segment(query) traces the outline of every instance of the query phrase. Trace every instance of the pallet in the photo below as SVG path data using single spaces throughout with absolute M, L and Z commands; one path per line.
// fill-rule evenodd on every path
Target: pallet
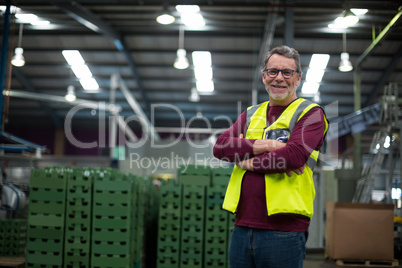
M 398 267 L 399 265 L 399 261 L 397 260 L 343 260 L 340 259 L 336 260 L 336 265 L 340 266 L 351 267 Z
M 0 257 L 0 268 L 24 268 L 25 264 L 25 258 L 23 257 Z

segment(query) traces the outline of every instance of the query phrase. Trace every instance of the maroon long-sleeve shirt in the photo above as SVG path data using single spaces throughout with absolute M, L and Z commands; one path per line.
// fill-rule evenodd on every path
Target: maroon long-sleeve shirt
M 298 232 L 307 231 L 309 226 L 309 219 L 303 216 L 284 214 L 268 216 L 267 211 L 265 193 L 265 183 L 264 174 L 282 173 L 288 170 L 296 169 L 304 165 L 313 150 L 319 150 L 323 144 L 325 124 L 324 113 L 320 107 L 314 108 L 299 120 L 289 138 L 285 147 L 273 151 L 258 155 L 253 155 L 253 148 L 254 140 L 239 138 L 242 133 L 245 137 L 246 127 L 246 112 L 243 112 L 234 124 L 229 128 L 218 138 L 213 150 L 214 157 L 231 162 L 254 157 L 259 161 L 253 160 L 253 167 L 254 171 L 247 171 L 243 178 L 240 200 L 237 208 L 235 224 L 255 228 L 270 229 L 284 231 L 296 231 Z M 267 113 L 268 123 L 272 124 L 286 108 L 285 106 L 269 106 Z M 281 161 L 282 164 L 278 165 L 272 164 Z

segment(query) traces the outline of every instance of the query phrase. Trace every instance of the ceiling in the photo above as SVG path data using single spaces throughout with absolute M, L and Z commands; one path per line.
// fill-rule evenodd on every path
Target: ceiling
M 338 70 L 340 54 L 343 50 L 342 33 L 346 32 L 346 49 L 354 66 L 359 62 L 361 83 L 361 108 L 366 107 L 378 102 L 384 87 L 390 82 L 402 82 L 402 19 L 397 20 L 373 49 L 368 49 L 396 15 L 402 2 L 381 0 L 377 1 L 342 1 L 338 0 L 320 1 L 296 0 L 282 1 L 242 0 L 168 1 L 144 0 L 96 1 L 90 0 L 66 1 L 19 0 L 10 3 L 51 22 L 50 26 L 34 26 L 27 24 L 23 25 L 22 43 L 26 64 L 22 67 L 12 67 L 11 73 L 8 57 L 5 84 L 5 90 L 29 92 L 48 99 L 35 99 L 31 96 L 6 98 L 6 123 L 4 129 L 29 128 L 39 127 L 44 129 L 63 128 L 66 115 L 74 106 L 63 103 L 51 96 L 64 97 L 69 85 L 74 85 L 79 99 L 104 103 L 110 102 L 111 75 L 118 74 L 160 135 L 176 131 L 178 127 L 205 128 L 227 128 L 243 110 L 254 102 L 262 102 L 269 99 L 259 75 L 261 52 L 278 45 L 286 44 L 295 48 L 300 54 L 304 81 L 312 53 L 325 53 L 331 56 L 319 89 L 322 106 L 335 108 L 326 110 L 331 120 L 353 113 L 355 109 L 354 86 L 356 71 L 343 73 Z M 206 23 L 205 27 L 198 29 L 184 28 L 184 44 L 190 64 L 189 69 L 179 70 L 173 67 L 179 43 L 180 18 L 174 6 L 182 3 L 199 5 Z M 201 95 L 199 102 L 189 102 L 190 91 L 195 85 L 191 53 L 198 50 L 209 50 L 212 56 L 213 80 L 215 89 L 212 95 Z M 60 52 L 66 49 L 78 49 L 101 88 L 98 93 L 86 93 Z M 344 30 L 330 29 L 326 26 L 331 23 L 348 8 L 365 8 L 369 10 L 356 25 Z M 74 113 L 72 121 L 74 128 L 99 128 L 99 114 L 86 107 Z M 116 90 L 116 104 L 122 107 L 120 115 L 127 119 L 135 113 L 122 91 Z M 11 14 L 10 31 L 7 42 L 11 53 L 18 42 L 19 25 Z M 166 6 L 177 19 L 172 25 L 159 25 L 154 19 Z M 140 124 L 127 120 L 136 134 L 141 133 Z M 5 30 L 5 22 L 3 13 L 0 28 L 3 37 Z M 365 52 L 371 52 L 360 62 Z

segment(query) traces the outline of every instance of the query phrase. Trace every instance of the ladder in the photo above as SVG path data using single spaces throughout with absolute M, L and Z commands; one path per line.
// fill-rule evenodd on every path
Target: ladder
M 355 193 L 352 202 L 355 203 L 369 203 L 371 200 L 371 195 L 374 188 L 375 179 L 379 176 L 379 172 L 383 164 L 385 155 L 389 153 L 388 159 L 390 171 L 388 186 L 386 190 L 389 192 L 393 174 L 393 167 L 392 162 L 395 146 L 392 146 L 392 134 L 396 132 L 400 132 L 400 137 L 402 137 L 402 111 L 401 106 L 402 100 L 399 99 L 399 91 L 397 83 L 391 83 L 385 87 L 383 96 L 381 99 L 381 110 L 379 118 L 379 124 L 383 127 L 375 133 L 370 148 L 370 158 L 363 166 L 360 179 L 358 180 Z M 402 141 L 399 141 L 399 148 L 397 147 L 396 156 L 399 152 L 399 159 L 401 159 L 400 154 L 402 150 Z M 390 145 L 389 149 L 383 146 L 388 136 L 390 139 Z M 401 170 L 400 174 L 402 174 L 402 164 L 401 166 Z
M 382 164 L 386 153 L 386 149 L 384 145 L 386 138 L 390 135 L 391 126 L 389 125 L 384 128 L 377 131 L 374 136 L 372 142 L 370 146 L 370 151 L 375 153 L 371 155 L 371 159 L 364 164 L 362 170 L 361 177 L 357 183 L 356 191 L 352 200 L 353 203 L 369 203 L 371 199 L 371 194 L 374 188 L 375 177 L 377 177 Z

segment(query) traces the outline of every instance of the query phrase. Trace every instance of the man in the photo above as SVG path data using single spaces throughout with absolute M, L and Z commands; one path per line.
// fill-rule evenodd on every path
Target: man
M 315 192 L 312 172 L 328 127 L 328 123 L 323 111 L 318 105 L 296 96 L 296 90 L 301 80 L 301 68 L 299 54 L 295 49 L 284 46 L 273 48 L 265 55 L 262 73 L 262 80 L 269 95 L 269 101 L 250 107 L 240 115 L 236 122 L 219 137 L 214 147 L 214 157 L 235 163 L 223 205 L 223 209 L 236 214 L 235 227 L 233 231 L 229 248 L 229 263 L 231 268 L 257 267 L 262 268 L 294 268 L 303 266 L 308 229 L 313 213 L 313 203 Z

